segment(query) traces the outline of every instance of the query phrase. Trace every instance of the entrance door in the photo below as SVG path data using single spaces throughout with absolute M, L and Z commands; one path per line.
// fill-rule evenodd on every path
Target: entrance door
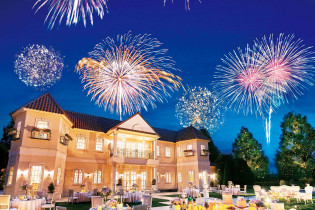
M 37 191 L 41 189 L 42 176 L 43 172 L 43 166 L 39 165 L 32 165 L 30 171 L 31 169 L 30 173 L 31 171 L 30 178 L 30 184 L 32 185 L 33 191 Z
M 137 176 L 136 172 L 130 171 L 132 172 L 126 171 L 128 172 L 124 172 L 124 187 L 126 190 L 130 190 L 131 189 L 133 184 L 136 183 L 137 183 Z

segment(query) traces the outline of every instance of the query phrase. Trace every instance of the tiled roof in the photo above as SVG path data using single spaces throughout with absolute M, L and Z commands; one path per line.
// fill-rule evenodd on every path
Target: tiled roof
M 84 114 L 66 110 L 65 112 L 67 116 L 73 123 L 73 127 L 83 129 L 97 131 L 106 133 L 109 130 L 118 124 L 122 122 L 121 121 L 112 119 L 95 116 L 86 114 Z
M 177 133 L 176 142 L 185 140 L 196 139 L 201 139 L 210 141 L 210 139 L 194 127 L 192 126 L 188 126 L 190 127 L 187 127 L 178 131 Z
M 76 128 L 95 131 L 102 132 L 106 133 L 112 128 L 116 126 L 122 122 L 122 121 L 107 118 L 85 114 L 71 111 L 63 110 L 53 98 L 49 93 L 43 95 L 21 107 L 32 109 L 49 112 L 60 114 L 64 114 L 73 124 L 73 127 Z M 198 130 L 192 126 L 189 127 L 176 131 L 154 127 L 154 129 L 160 137 L 159 140 L 173 142 L 183 141 L 184 140 L 197 139 L 211 140 L 204 135 Z
M 59 105 L 53 98 L 49 93 L 47 93 L 43 95 L 30 102 L 20 108 L 25 108 L 37 110 L 43 111 L 60 114 L 64 114 L 64 112 L 62 108 Z
M 154 127 L 154 130 L 158 133 L 160 137 L 159 140 L 172 142 L 176 142 L 176 138 L 177 132 L 175 131 L 170 130 L 166 129 L 158 128 Z

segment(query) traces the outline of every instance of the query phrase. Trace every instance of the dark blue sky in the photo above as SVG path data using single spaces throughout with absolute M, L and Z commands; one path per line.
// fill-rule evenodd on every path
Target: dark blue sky
M 94 26 L 89 25 L 85 29 L 81 21 L 77 26 L 66 27 L 64 23 L 50 31 L 44 21 L 47 11 L 47 6 L 35 14 L 32 7 L 35 0 L 2 0 L 0 10 L 0 68 L 1 72 L 0 83 L 0 96 L 1 100 L 0 109 L 0 127 L 5 126 L 10 120 L 9 113 L 25 103 L 44 93 L 25 86 L 14 73 L 13 65 L 16 53 L 29 44 L 40 44 L 51 46 L 65 56 L 64 60 L 66 65 L 62 79 L 54 86 L 48 90 L 62 107 L 69 110 L 118 119 L 118 116 L 105 112 L 91 101 L 83 90 L 78 75 L 74 73 L 74 67 L 79 60 L 92 50 L 94 46 L 107 36 L 114 36 L 125 33 L 131 30 L 133 34 L 149 33 L 164 43 L 164 47 L 169 49 L 169 55 L 172 56 L 181 72 L 178 73 L 188 85 L 210 87 L 216 65 L 220 63 L 220 59 L 223 55 L 239 46 L 243 47 L 256 38 L 273 33 L 277 35 L 281 33 L 289 34 L 293 33 L 298 37 L 303 39 L 306 45 L 315 45 L 315 2 L 310 0 L 205 0 L 200 4 L 195 0 L 191 0 L 191 12 L 185 11 L 184 6 L 184 0 L 174 0 L 173 4 L 169 0 L 164 8 L 162 0 L 111 0 L 108 5 L 109 11 L 102 20 L 94 15 Z M 263 144 L 264 150 L 272 162 L 279 142 L 280 130 L 279 126 L 284 114 L 292 110 L 307 115 L 311 124 L 315 126 L 314 97 L 315 86 L 312 86 L 299 100 L 282 107 L 273 116 L 272 121 L 271 144 L 266 146 L 263 125 L 261 119 L 254 116 L 248 116 L 238 115 L 232 112 L 228 112 L 224 126 L 212 136 L 215 143 L 221 151 L 226 153 L 231 152 L 232 143 L 243 125 L 249 128 L 257 140 Z M 182 128 L 174 116 L 174 107 L 177 99 L 181 93 L 175 93 L 169 103 L 159 104 L 157 109 L 141 113 L 151 125 L 176 130 Z

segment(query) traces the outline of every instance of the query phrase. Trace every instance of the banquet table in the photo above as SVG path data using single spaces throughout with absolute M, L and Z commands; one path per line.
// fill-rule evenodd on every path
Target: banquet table
M 240 188 L 225 188 L 225 190 L 224 191 L 232 194 L 233 195 L 240 195 Z
M 124 195 L 125 198 L 129 198 L 129 202 L 132 203 L 140 202 L 142 198 L 142 195 L 145 193 L 138 191 L 136 192 L 125 192 Z
M 91 201 L 91 197 L 93 193 L 91 192 L 76 192 L 75 194 L 74 192 L 74 197 L 78 197 L 78 201 L 76 202 L 89 202 Z
M 45 198 L 41 198 L 43 199 L 26 200 L 12 199 L 14 200 L 10 201 L 10 207 L 13 208 L 17 208 L 19 210 L 41 210 L 41 205 L 45 204 L 46 202 Z
M 200 197 L 200 194 L 199 189 L 183 189 L 183 193 L 187 194 L 188 197 L 190 195 L 192 197 Z

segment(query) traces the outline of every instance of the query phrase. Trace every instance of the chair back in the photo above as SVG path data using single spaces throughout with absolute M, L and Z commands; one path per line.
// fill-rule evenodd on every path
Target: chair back
M 69 189 L 69 197 L 73 197 L 74 195 L 74 190 L 73 189 Z
M 42 198 L 44 193 L 43 191 L 37 191 L 37 193 L 36 193 L 39 198 Z
M 136 205 L 138 206 L 133 206 L 133 210 L 147 210 L 148 208 L 148 206 L 146 205 Z
M 261 187 L 258 185 L 254 185 L 253 188 L 255 192 L 260 192 L 261 191 Z
M 224 191 L 226 187 L 225 185 L 221 185 L 222 192 L 223 191 Z
M 96 196 L 97 194 L 97 188 L 93 189 L 93 195 Z
M 0 195 L 0 209 L 9 210 L 10 206 L 10 195 Z
M 308 194 L 312 194 L 313 190 L 313 187 L 312 186 L 309 186 L 305 187 L 305 193 Z
M 122 188 L 120 189 L 119 190 L 119 195 L 124 195 L 124 189 Z
M 244 185 L 244 190 L 246 193 L 247 189 L 247 185 Z
M 143 195 L 142 197 L 142 201 L 144 205 L 146 205 L 151 208 L 152 206 L 152 196 L 150 195 Z
M 98 206 L 102 206 L 104 203 L 104 199 L 100 196 L 92 196 L 91 198 L 91 202 L 92 208 L 97 208 Z
M 235 185 L 236 188 L 240 189 L 240 185 Z

